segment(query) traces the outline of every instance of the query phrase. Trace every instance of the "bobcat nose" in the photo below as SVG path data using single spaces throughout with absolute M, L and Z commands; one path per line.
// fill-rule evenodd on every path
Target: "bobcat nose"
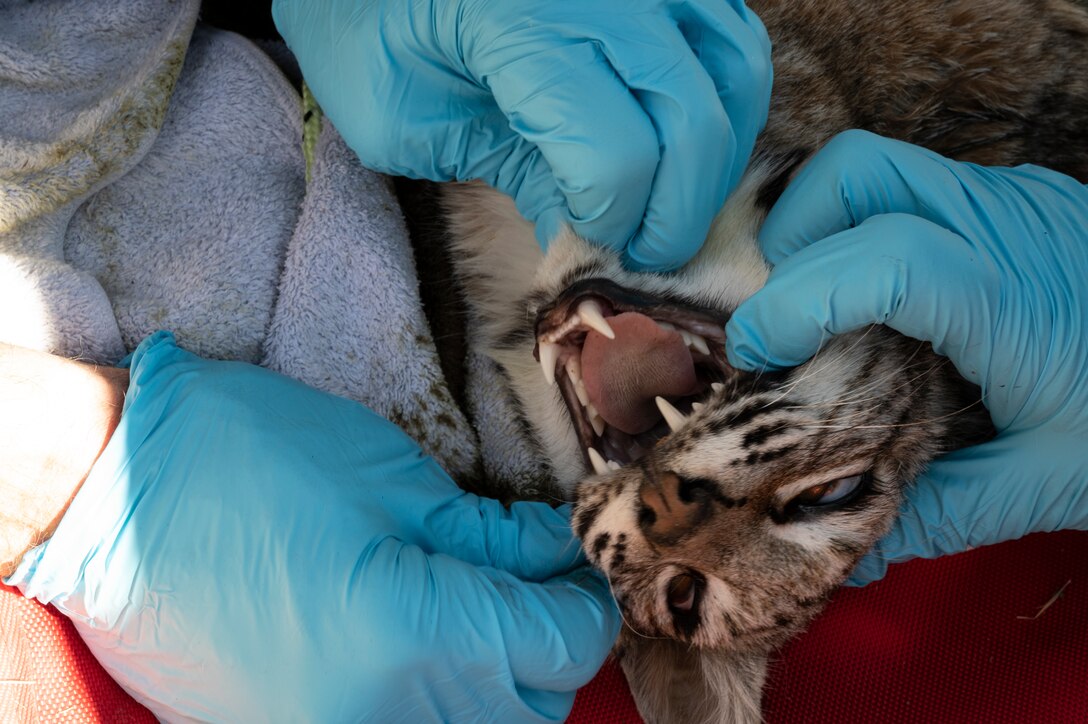
M 639 513 L 639 525 L 648 539 L 656 544 L 672 544 L 678 542 L 684 535 L 693 530 L 711 514 L 712 498 L 705 489 L 706 481 L 694 481 L 685 479 L 670 471 L 656 474 L 651 472 L 640 486 L 639 495 L 641 506 Z

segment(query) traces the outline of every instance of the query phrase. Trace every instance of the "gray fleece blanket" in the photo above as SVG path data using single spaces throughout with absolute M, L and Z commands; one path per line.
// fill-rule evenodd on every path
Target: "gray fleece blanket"
M 515 482 L 540 474 L 530 446 L 509 439 L 519 431 L 490 362 L 475 356 L 470 360 L 470 410 L 459 409 L 447 387 L 422 307 L 408 233 L 388 179 L 364 169 L 327 121 L 316 144 L 310 181 L 305 181 L 300 96 L 269 56 L 237 35 L 197 25 L 198 0 L 116 0 L 10 3 L 0 0 L 0 340 L 100 363 L 114 363 L 157 328 L 173 330 L 182 346 L 207 357 L 250 361 L 363 403 L 399 424 L 456 477 L 485 473 Z

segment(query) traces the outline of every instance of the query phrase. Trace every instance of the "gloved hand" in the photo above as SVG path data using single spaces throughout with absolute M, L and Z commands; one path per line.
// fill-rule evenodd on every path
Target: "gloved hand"
M 954 162 L 927 150 L 855 130 L 835 138 L 804 167 L 769 214 L 759 240 L 774 269 L 765 288 L 742 304 L 725 328 L 730 362 L 748 369 L 797 365 L 813 354 L 827 336 L 878 322 L 932 344 L 963 376 L 979 385 L 999 435 L 991 442 L 943 456 L 913 485 L 896 527 L 857 568 L 852 581 L 862 583 L 883 577 L 887 564 L 919 556 L 933 557 L 1036 532 L 1088 526 L 1088 189 L 1070 177 L 1039 167 L 989 168 Z
M 141 343 L 132 360 L 130 385 L 120 425 L 49 542 L 29 552 L 9 582 L 66 612 L 106 670 L 161 718 L 212 721 L 560 721 L 570 709 L 575 689 L 593 677 L 618 632 L 619 616 L 605 583 L 582 565 L 565 516 L 545 505 L 519 504 L 507 512 L 498 503 L 464 493 L 395 426 L 362 407 L 249 364 L 204 361 L 174 346 L 172 335 L 160 332 Z
M 771 86 L 770 43 L 761 21 L 738 0 L 384 0 L 313 3 L 302 0 L 277 0 L 272 7 L 277 27 L 297 57 L 311 90 L 345 139 L 367 166 L 386 173 L 430 180 L 479 179 L 513 197 L 521 214 L 537 224 L 537 238 L 545 247 L 566 221 L 582 236 L 625 252 L 625 261 L 634 268 L 667 269 L 686 263 L 702 245 L 714 215 L 739 179 L 767 116 Z

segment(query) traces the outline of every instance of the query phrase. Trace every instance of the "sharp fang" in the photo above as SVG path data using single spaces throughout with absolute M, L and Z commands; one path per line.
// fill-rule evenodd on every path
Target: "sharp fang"
M 663 397 L 657 396 L 655 401 L 659 410 L 663 416 L 671 431 L 675 432 L 683 426 L 686 420 L 685 416 Z
M 596 409 L 592 404 L 587 404 L 585 407 L 587 416 L 594 431 L 599 436 L 603 435 L 605 428 L 605 422 Z
M 556 343 L 541 341 L 539 344 L 539 355 L 540 361 L 546 381 L 550 385 L 555 384 L 555 369 L 559 354 L 559 345 Z
M 693 346 L 696 350 L 705 355 L 709 355 L 710 351 L 706 340 L 700 335 L 692 333 L 690 336 L 691 337 L 690 346 Z
M 578 400 L 583 407 L 587 406 L 589 403 L 588 393 L 583 380 L 579 380 L 575 383 L 574 387 Z
M 724 390 L 724 383 L 715 382 L 711 384 L 712 390 L 717 393 Z
M 576 385 L 581 381 L 581 369 L 579 356 L 570 356 L 565 365 L 566 371 L 572 382 Z
M 693 411 L 698 412 L 704 409 L 705 405 L 702 403 L 697 402 L 693 402 L 692 407 Z
M 588 456 L 596 474 L 606 474 L 609 470 L 608 464 L 602 456 L 592 446 L 587 449 Z
M 578 306 L 578 314 L 584 324 L 597 331 L 609 339 L 615 339 L 615 334 L 603 315 L 601 306 L 595 301 L 591 300 L 585 300 Z
M 621 465 L 617 462 L 613 460 L 609 460 L 607 463 L 608 469 L 611 471 L 620 469 Z
M 689 347 L 693 345 L 692 336 L 690 333 L 685 330 L 679 330 L 679 332 L 685 345 Z

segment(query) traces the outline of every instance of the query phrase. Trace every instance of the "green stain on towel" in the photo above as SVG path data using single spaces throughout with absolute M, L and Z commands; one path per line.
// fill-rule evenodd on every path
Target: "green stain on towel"
M 159 132 L 186 55 L 189 32 L 165 44 L 159 51 L 159 56 L 145 73 L 135 75 L 132 82 L 123 86 L 117 95 L 104 98 L 87 116 L 91 119 L 74 121 L 64 136 L 53 142 L 38 144 L 28 149 L 27 158 L 15 168 L 0 168 L 0 234 L 12 232 L 33 219 L 44 217 L 86 194 L 94 187 L 131 169 L 143 156 Z
M 311 179 L 311 170 L 315 147 L 321 130 L 323 113 L 307 84 L 303 82 L 302 88 L 303 134 L 302 144 L 305 163 L 305 179 L 308 184 Z

